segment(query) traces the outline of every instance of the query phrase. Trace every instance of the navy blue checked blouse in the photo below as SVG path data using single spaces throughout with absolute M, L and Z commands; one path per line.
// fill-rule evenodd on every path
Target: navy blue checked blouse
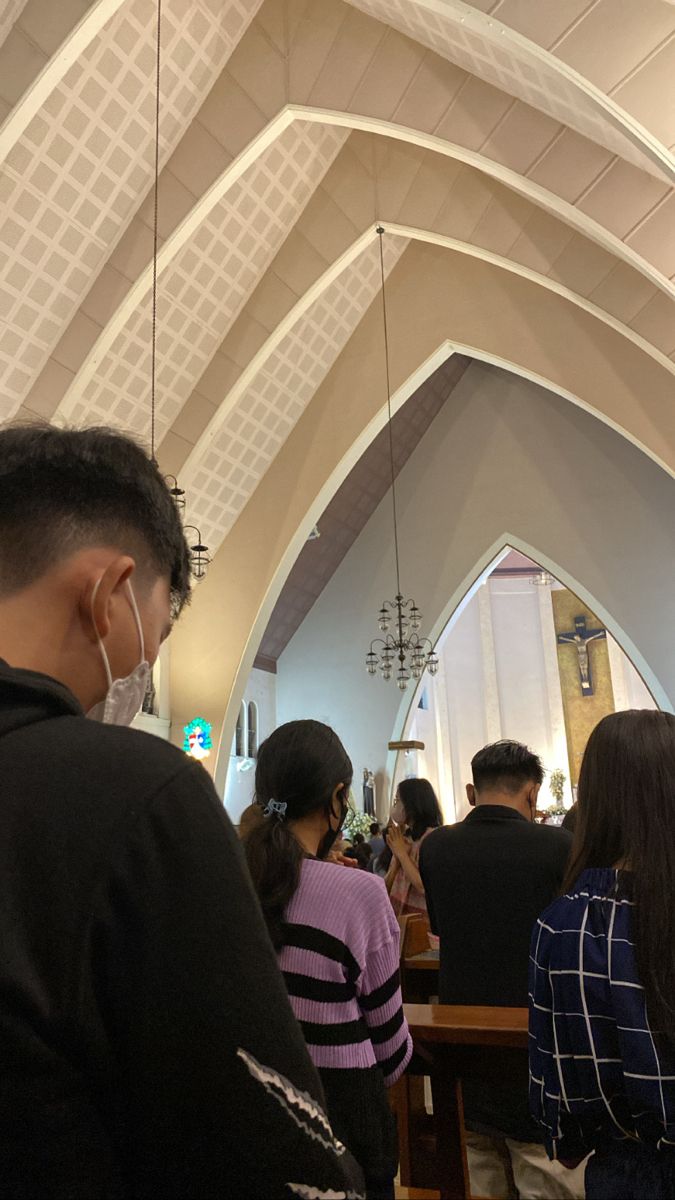
M 638 980 L 631 931 L 632 902 L 619 887 L 616 869 L 593 869 L 582 873 L 569 893 L 555 901 L 541 916 L 533 932 L 530 960 L 530 1101 L 533 1115 L 543 1126 L 548 1152 L 557 1159 L 575 1160 L 611 1139 L 636 1138 L 653 1147 L 675 1146 L 675 1054 L 658 1049 L 648 1022 L 643 988 Z

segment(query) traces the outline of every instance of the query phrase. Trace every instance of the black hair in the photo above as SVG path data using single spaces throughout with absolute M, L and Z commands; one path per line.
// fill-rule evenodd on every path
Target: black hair
M 374 837 L 380 835 L 380 826 L 378 822 L 374 822 L 369 825 L 370 834 Z
M 264 810 L 272 799 L 286 808 L 281 817 L 273 812 L 245 836 L 244 845 L 249 869 L 274 946 L 278 950 L 284 945 L 286 933 L 284 913 L 299 884 L 301 868 L 305 852 L 289 827 L 289 822 L 300 819 L 318 810 L 329 812 L 333 795 L 339 785 L 343 786 L 343 800 L 346 807 L 353 774 L 352 764 L 337 734 L 329 726 L 313 720 L 298 720 L 280 726 L 261 745 L 258 754 L 255 781 L 256 801 Z
M 158 467 L 132 438 L 107 428 L 63 429 L 45 424 L 23 424 L 0 428 L 0 597 L 12 595 L 29 586 L 59 562 L 87 546 L 110 544 L 135 557 L 140 575 L 152 573 L 169 578 L 174 616 L 178 614 L 190 596 L 190 556 L 178 511 Z
M 428 780 L 424 779 L 411 778 L 402 780 L 398 785 L 397 792 L 405 811 L 406 819 L 413 841 L 418 841 L 428 829 L 438 827 L 443 824 L 443 818 L 438 800 L 431 784 Z
M 561 824 L 561 827 L 571 833 L 575 832 L 578 816 L 578 810 L 577 805 L 575 802 L 566 812 Z
M 650 1022 L 654 1030 L 675 1046 L 675 857 L 672 850 L 675 837 L 675 715 L 653 710 L 630 710 L 611 714 L 602 719 L 590 735 L 581 765 L 578 788 L 578 814 L 570 864 L 564 886 L 568 891 L 585 868 L 619 867 L 618 892 L 634 902 L 632 927 L 639 978 L 644 989 Z
M 542 784 L 544 772 L 540 758 L 526 746 L 514 740 L 500 740 L 484 747 L 474 756 L 471 762 L 473 781 L 476 791 L 495 790 L 515 795 L 520 792 L 524 785 L 531 782 Z

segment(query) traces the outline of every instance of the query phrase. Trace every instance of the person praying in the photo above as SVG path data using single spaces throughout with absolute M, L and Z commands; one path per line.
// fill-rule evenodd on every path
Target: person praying
M 425 839 L 432 830 L 442 826 L 443 819 L 439 803 L 431 783 L 425 779 L 405 779 L 398 784 L 389 829 L 385 839 L 392 856 L 385 881 L 394 911 L 398 917 L 413 913 L 427 914 L 425 890 L 419 869 L 420 850 Z

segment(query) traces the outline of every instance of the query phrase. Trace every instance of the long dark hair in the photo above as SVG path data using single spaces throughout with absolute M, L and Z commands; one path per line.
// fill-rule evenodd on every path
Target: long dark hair
M 443 824 L 443 818 L 438 800 L 431 784 L 427 779 L 410 778 L 402 780 L 399 784 L 397 790 L 405 811 L 406 819 L 413 841 L 418 841 L 429 828 L 435 828 Z
M 619 891 L 634 901 L 633 933 L 639 978 L 644 988 L 650 1024 L 675 1045 L 675 790 L 675 715 L 651 710 L 629 710 L 608 715 L 594 729 L 588 741 L 581 768 L 578 789 L 578 815 L 570 863 L 564 889 L 569 890 L 583 869 L 620 866 Z
M 352 764 L 340 740 L 331 728 L 315 720 L 299 720 L 282 725 L 260 746 L 255 777 L 256 801 L 264 811 L 271 800 L 286 807 L 282 818 L 274 811 L 255 826 L 243 840 L 250 872 L 274 946 L 278 951 L 285 943 L 284 913 L 299 884 L 302 862 L 306 854 L 289 827 L 289 823 L 307 816 L 317 810 L 329 812 L 334 790 L 343 784 L 343 799 L 346 804 L 353 773 Z

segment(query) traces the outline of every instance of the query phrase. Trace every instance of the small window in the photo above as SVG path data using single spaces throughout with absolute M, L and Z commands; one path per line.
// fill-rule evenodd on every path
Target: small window
M 429 702 L 428 695 L 426 690 L 424 690 L 421 695 L 419 700 L 418 707 L 420 710 L 429 711 Z
M 248 758 L 256 758 L 258 751 L 258 705 L 252 700 L 248 705 Z
M 245 757 L 246 753 L 246 711 L 244 703 L 241 703 L 240 709 L 237 721 L 235 736 L 235 755 L 238 757 Z

